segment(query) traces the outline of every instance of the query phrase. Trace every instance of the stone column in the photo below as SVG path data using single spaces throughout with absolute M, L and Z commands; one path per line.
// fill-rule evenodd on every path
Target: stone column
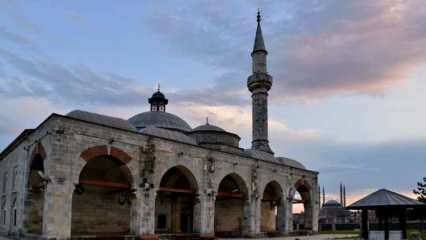
M 288 233 L 294 232 L 293 231 L 293 208 L 292 201 L 290 200 L 286 200 L 287 205 L 286 205 L 285 209 L 286 208 L 285 228 L 285 232 Z
M 135 218 L 136 223 L 135 228 L 136 226 L 138 230 L 138 234 L 140 237 L 140 239 L 157 239 L 155 232 L 155 204 L 156 194 L 153 188 L 149 190 L 142 192 L 136 200 L 136 206 L 138 207 Z
M 200 209 L 198 217 L 199 225 L 199 232 L 201 237 L 211 237 L 215 235 L 214 230 L 215 208 L 215 196 L 213 192 L 209 193 L 204 193 L 200 194 L 199 199 L 199 209 Z
M 246 203 L 244 207 L 244 217 L 246 221 L 245 222 L 247 223 L 247 227 L 244 232 L 243 230 L 243 235 L 251 237 L 254 237 L 260 234 L 261 209 L 261 200 L 259 197 L 253 196 Z
M 287 211 L 287 207 L 286 205 L 287 201 L 286 201 L 283 196 L 280 200 L 279 204 L 278 202 L 277 213 L 276 224 L 276 228 L 279 233 L 283 235 L 288 234 L 288 230 L 286 224 Z
M 51 146 L 44 161 L 46 184 L 44 199 L 43 214 L 43 225 L 42 227 L 43 237 L 50 239 L 50 238 L 59 239 L 69 239 L 71 236 L 72 214 L 72 198 L 74 189 L 73 182 L 74 178 L 80 173 L 73 173 L 73 165 L 76 160 L 73 150 L 73 143 L 72 136 L 64 134 L 58 134 L 54 133 L 49 139 Z
M 311 205 L 310 210 L 310 220 L 311 230 L 314 232 L 318 232 L 319 230 L 319 219 L 320 199 L 320 193 L 319 191 L 315 191 L 315 189 L 319 189 L 316 186 L 316 184 L 312 184 L 315 186 L 312 189 L 310 204 Z
M 59 239 L 69 239 L 71 236 L 71 225 L 72 203 L 72 199 L 73 189 L 69 186 L 71 185 L 69 181 L 62 182 L 62 179 L 60 179 L 53 177 L 52 181 L 48 184 L 46 189 L 45 196 L 43 214 L 43 236 L 48 239 L 52 238 Z

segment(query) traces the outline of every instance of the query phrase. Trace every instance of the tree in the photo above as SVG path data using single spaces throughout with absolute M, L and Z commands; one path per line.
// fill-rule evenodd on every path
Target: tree
M 422 182 L 418 182 L 417 185 L 417 189 L 414 189 L 413 192 L 417 195 L 417 199 L 422 202 L 426 203 L 426 177 L 423 178 L 423 184 Z

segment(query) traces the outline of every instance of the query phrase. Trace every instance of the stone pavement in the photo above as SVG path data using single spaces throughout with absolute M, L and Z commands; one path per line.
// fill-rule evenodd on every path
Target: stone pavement
M 325 240 L 344 239 L 349 239 L 354 240 L 359 239 L 357 235 L 349 234 L 320 234 L 322 235 L 302 236 L 280 237 L 274 238 L 259 238 L 255 240 L 259 240 L 306 240 Z M 223 240 L 243 240 L 244 238 L 237 239 L 235 238 L 230 239 L 222 238 L 220 239 Z
M 322 235 L 302 236 L 283 237 L 269 238 L 257 238 L 252 240 L 328 240 L 341 239 L 345 239 L 358 240 L 357 235 L 345 234 L 322 234 Z M 221 238 L 221 240 L 244 240 L 244 238 L 233 238 L 229 239 L 225 238 Z M 0 240 L 10 240 L 10 239 L 3 236 L 0 236 Z

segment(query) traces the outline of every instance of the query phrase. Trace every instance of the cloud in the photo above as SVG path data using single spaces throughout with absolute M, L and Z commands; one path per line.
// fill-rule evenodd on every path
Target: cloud
M 245 82 L 240 80 L 243 79 L 242 75 L 237 72 L 225 72 L 215 79 L 213 86 L 209 88 L 197 89 L 180 89 L 174 92 L 167 93 L 167 96 L 180 104 L 189 104 L 193 103 L 213 106 L 228 105 L 232 105 L 241 106 L 249 104 L 249 95 L 248 91 L 245 87 Z
M 321 138 L 300 142 L 296 142 L 277 136 L 273 136 L 276 144 L 278 140 L 280 144 L 283 148 L 285 156 L 299 160 L 310 169 L 318 170 L 320 173 L 319 177 L 321 185 L 325 186 L 327 191 L 331 191 L 338 190 L 338 186 L 341 182 L 346 184 L 349 189 L 371 189 L 388 188 L 396 191 L 409 192 L 414 186 L 416 182 L 424 176 L 424 170 L 426 166 L 424 159 L 426 155 L 425 140 L 390 141 L 377 143 L 361 142 L 363 143 L 345 142 L 340 142 L 329 139 Z M 272 146 L 277 150 L 276 145 Z
M 13 18 L 14 18 L 16 23 L 21 27 L 33 33 L 39 33 L 40 31 L 40 29 L 38 25 L 37 25 L 32 21 L 28 18 L 23 15 L 14 15 Z
M 156 8 L 147 15 L 145 23 L 172 52 L 227 71 L 237 72 L 242 76 L 249 75 L 251 45 L 254 37 L 255 25 L 253 14 L 247 15 L 250 10 L 254 13 L 256 5 L 264 10 L 263 30 L 269 52 L 270 71 L 274 78 L 274 84 L 271 95 L 274 101 L 281 101 L 289 98 L 306 99 L 313 99 L 339 94 L 380 94 L 406 80 L 406 74 L 419 63 L 426 61 L 426 30 L 422 27 L 426 22 L 426 6 L 419 1 L 402 1 L 398 0 L 380 1 L 359 1 L 347 2 L 330 0 L 330 1 L 285 2 L 253 2 L 245 5 L 247 11 L 241 11 L 241 6 L 235 3 L 223 2 L 214 5 L 196 2 L 176 9 L 169 7 Z M 235 99 L 229 99 L 228 104 L 232 105 Z
M 426 22 L 425 8 L 411 2 L 401 1 L 358 1 L 350 3 L 333 1 L 333 5 L 328 4 L 316 13 L 309 16 L 302 14 L 298 15 L 296 21 L 300 18 L 304 20 L 302 30 L 284 35 L 275 40 L 278 51 L 273 60 L 273 68 L 277 78 L 283 81 L 277 87 L 277 91 L 284 91 L 295 96 L 310 97 L 319 97 L 339 93 L 381 93 L 386 90 L 405 80 L 405 74 L 417 64 L 426 61 L 426 31 L 421 28 L 420 22 Z M 337 16 L 333 15 L 333 20 L 329 20 L 331 12 L 338 10 Z M 318 22 L 324 23 L 319 30 Z
M 14 139 L 23 129 L 34 128 L 38 125 L 53 112 L 63 114 L 68 110 L 60 105 L 51 102 L 45 98 L 35 97 L 20 97 L 18 98 L 2 98 L 2 110 L 0 113 L 0 149 L 2 149 Z
M 68 104 L 80 106 L 85 105 L 127 105 L 138 104 L 141 100 L 147 98 L 146 89 L 140 84 L 128 78 L 111 73 L 99 73 L 94 71 L 88 67 L 83 65 L 73 66 L 66 66 L 53 62 L 38 60 L 33 60 L 21 57 L 9 51 L 0 48 L 0 57 L 4 62 L 8 64 L 8 69 L 11 74 L 3 74 L 0 78 L 2 82 L 10 83 L 10 85 L 4 85 L 0 87 L 0 92 L 7 96 L 14 97 L 32 96 L 41 97 L 45 97 L 53 101 L 57 101 L 63 104 Z
M 2 39 L 18 45 L 21 46 L 34 50 L 37 49 L 35 42 L 27 38 L 13 32 L 9 31 L 5 28 L 1 26 L 0 27 L 0 40 Z

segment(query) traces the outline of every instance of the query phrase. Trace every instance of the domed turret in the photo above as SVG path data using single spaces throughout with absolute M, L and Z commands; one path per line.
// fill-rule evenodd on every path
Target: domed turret
M 188 123 L 179 117 L 173 114 L 166 112 L 166 105 L 168 104 L 168 100 L 162 92 L 158 89 L 152 96 L 148 101 L 151 105 L 150 111 L 146 112 L 140 113 L 128 119 L 128 122 L 140 131 L 147 127 L 152 126 L 159 128 L 187 133 L 192 130 Z
M 168 104 L 168 100 L 165 96 L 160 90 L 160 87 L 158 87 L 157 92 L 154 93 L 150 99 L 149 97 L 149 102 L 151 105 L 151 111 L 154 112 L 165 112 L 166 110 L 166 105 Z

